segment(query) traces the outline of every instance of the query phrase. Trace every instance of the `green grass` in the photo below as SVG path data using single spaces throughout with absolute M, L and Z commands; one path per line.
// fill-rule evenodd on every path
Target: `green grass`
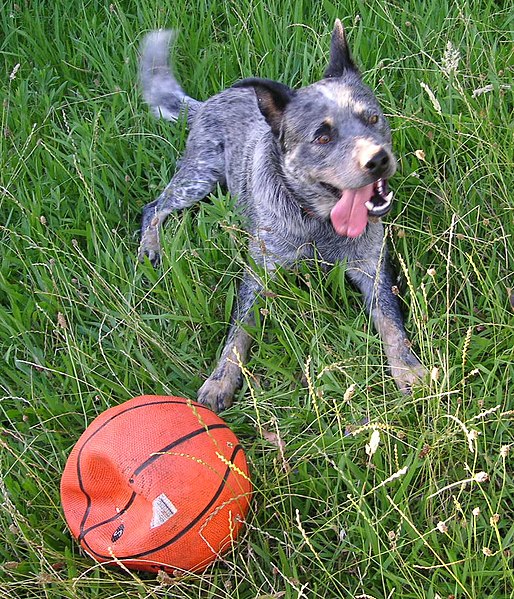
M 513 287 L 514 240 L 512 108 L 511 11 L 499 0 L 420 2 L 409 0 L 291 2 L 246 0 L 219 2 L 61 2 L 2 2 L 0 12 L 1 82 L 0 127 L 0 597 L 39 598 L 191 597 L 212 598 L 501 598 L 514 596 L 513 453 L 514 315 L 508 300 Z M 397 205 L 388 222 L 388 237 L 403 280 L 401 294 L 409 313 L 408 325 L 416 350 L 433 377 L 410 398 L 401 396 L 390 379 L 379 342 L 363 310 L 358 294 L 345 283 L 342 266 L 327 276 L 313 263 L 294 273 L 280 273 L 259 305 L 261 315 L 244 388 L 225 417 L 245 446 L 256 491 L 245 531 L 235 550 L 208 572 L 169 582 L 103 568 L 82 555 L 68 534 L 59 503 L 59 480 L 68 452 L 89 422 L 104 409 L 144 392 L 193 396 L 217 360 L 245 255 L 246 240 L 232 201 L 220 190 L 206 203 L 171 218 L 164 235 L 164 263 L 158 272 L 136 262 L 139 211 L 170 179 L 187 134 L 184 127 L 152 119 L 136 86 L 137 50 L 143 32 L 160 27 L 181 28 L 175 53 L 178 74 L 188 92 L 202 100 L 244 76 L 260 75 L 298 86 L 319 79 L 326 64 L 330 30 L 336 16 L 342 17 L 367 82 L 374 88 L 391 120 L 400 169 L 393 181 Z M 380 431 L 380 445 L 371 458 L 364 451 L 374 430 Z M 455 49 L 460 55 L 455 69 L 445 61 Z M 268 433 L 275 433 L 284 443 L 281 453 Z M 474 479 L 480 471 L 489 475 L 484 483 Z M 490 85 L 492 89 L 476 96 L 473 91 Z

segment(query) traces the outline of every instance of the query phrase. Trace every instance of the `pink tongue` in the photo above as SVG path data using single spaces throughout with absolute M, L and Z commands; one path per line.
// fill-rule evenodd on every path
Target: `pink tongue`
M 364 204 L 373 196 L 373 184 L 357 189 L 344 190 L 340 199 L 332 209 L 330 215 L 332 224 L 336 232 L 340 235 L 354 238 L 360 236 L 365 230 L 368 220 L 368 210 Z

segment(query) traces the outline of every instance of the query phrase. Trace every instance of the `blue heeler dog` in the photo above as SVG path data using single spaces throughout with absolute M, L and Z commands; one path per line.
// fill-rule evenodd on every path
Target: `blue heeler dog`
M 141 79 L 145 98 L 155 115 L 174 121 L 182 111 L 186 112 L 190 131 L 184 156 L 175 175 L 159 197 L 143 209 L 140 259 L 149 258 L 154 265 L 160 260 L 159 228 L 171 212 L 191 206 L 212 192 L 218 183 L 227 187 L 245 216 L 250 236 L 249 251 L 255 263 L 268 271 L 318 256 L 325 265 L 347 260 L 347 276 L 361 291 L 384 345 L 393 377 L 401 390 L 407 393 L 425 371 L 410 349 L 388 260 L 381 217 L 389 211 L 392 198 L 387 181 L 396 171 L 396 161 L 392 153 L 390 129 L 373 93 L 363 82 L 352 59 L 341 22 L 336 20 L 332 36 L 329 64 L 322 80 L 297 91 L 270 79 L 248 78 L 202 103 L 187 96 L 175 79 L 168 65 L 169 44 L 173 35 L 169 30 L 151 33 L 145 38 L 141 62 Z M 216 368 L 197 393 L 199 401 L 218 411 L 231 405 L 234 394 L 242 382 L 241 364 L 245 361 L 251 339 L 245 328 L 253 322 L 253 306 L 263 287 L 258 275 L 248 269 L 242 280 L 226 344 Z

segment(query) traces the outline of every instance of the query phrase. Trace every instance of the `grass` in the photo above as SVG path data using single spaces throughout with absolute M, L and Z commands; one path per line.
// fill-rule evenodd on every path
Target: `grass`
M 512 307 L 514 211 L 512 201 L 512 57 L 509 39 L 513 15 L 504 3 L 491 0 L 421 3 L 410 0 L 365 2 L 199 1 L 194 8 L 184 2 L 1 2 L 0 213 L 0 597 L 39 598 L 192 597 L 213 598 L 501 598 L 514 596 L 513 447 L 514 324 Z M 185 140 L 185 126 L 156 121 L 149 115 L 136 86 L 137 50 L 143 32 L 160 27 L 180 27 L 175 55 L 178 75 L 189 93 L 202 100 L 246 75 L 261 75 L 299 86 L 320 78 L 326 63 L 330 29 L 336 16 L 342 17 L 365 78 L 375 90 L 391 120 L 401 169 L 394 179 L 396 207 L 388 222 L 388 238 L 401 275 L 401 296 L 409 312 L 408 326 L 418 354 L 433 376 L 408 399 L 397 393 L 357 293 L 345 283 L 343 266 L 326 275 L 312 263 L 294 273 L 280 273 L 259 305 L 261 315 L 244 388 L 225 417 L 245 446 L 256 490 L 245 532 L 233 552 L 206 573 L 169 581 L 103 568 L 82 555 L 67 532 L 60 506 L 58 482 L 68 453 L 87 424 L 102 410 L 143 392 L 194 396 L 220 351 L 245 253 L 246 239 L 232 201 L 220 190 L 206 203 L 170 219 L 164 237 L 165 255 L 159 271 L 135 263 L 139 211 L 169 180 Z M 374 432 L 381 440 L 374 455 L 365 452 Z

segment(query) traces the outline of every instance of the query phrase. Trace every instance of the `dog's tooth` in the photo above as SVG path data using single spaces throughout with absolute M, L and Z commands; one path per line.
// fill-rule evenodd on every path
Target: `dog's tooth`
M 385 198 L 386 202 L 390 203 L 392 201 L 393 197 L 393 191 L 391 191 Z
M 373 211 L 375 208 L 375 206 L 371 200 L 368 200 L 365 204 L 366 207 L 369 211 Z

